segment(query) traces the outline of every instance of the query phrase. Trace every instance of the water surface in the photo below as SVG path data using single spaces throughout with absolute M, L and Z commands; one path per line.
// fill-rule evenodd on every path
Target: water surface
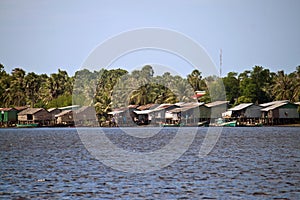
M 185 154 L 169 166 L 157 171 L 145 173 L 127 173 L 114 170 L 106 166 L 92 156 L 84 147 L 75 129 L 66 128 L 62 129 L 49 128 L 41 129 L 0 129 L 0 198 L 7 199 L 143 199 L 276 199 L 300 199 L 300 128 L 294 127 L 265 127 L 245 128 L 237 127 L 235 128 L 224 128 L 215 148 L 204 158 L 198 158 L 199 150 L 208 128 L 200 128 L 193 143 Z M 116 144 L 124 149 L 145 152 L 156 150 L 169 143 L 177 132 L 171 128 L 167 128 L 150 138 L 134 138 L 123 133 L 118 129 L 106 129 L 107 136 Z M 187 133 L 192 129 L 184 128 Z

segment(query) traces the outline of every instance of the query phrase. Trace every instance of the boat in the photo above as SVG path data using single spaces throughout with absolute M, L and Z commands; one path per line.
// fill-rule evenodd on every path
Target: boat
M 37 127 L 40 125 L 37 123 L 32 123 L 28 124 L 17 124 L 16 127 L 21 128 L 30 128 Z
M 203 122 L 198 122 L 198 126 L 201 127 L 208 127 L 209 126 L 209 122 L 207 121 L 201 121 Z
M 222 118 L 218 118 L 215 123 L 210 124 L 209 126 L 224 127 L 236 127 L 237 121 L 237 120 L 228 121 Z
M 225 122 L 221 124 L 221 126 L 226 127 L 236 127 L 237 120 L 236 122 L 236 120 L 232 120 L 234 121 Z
M 162 123 L 161 126 L 164 127 L 180 127 L 184 125 L 185 124 L 180 123 L 170 124 L 166 123 Z
M 242 123 L 238 124 L 238 126 L 243 127 L 261 127 L 264 125 L 261 123 L 253 123 L 251 124 L 249 123 L 250 124 L 246 123 L 240 124 Z

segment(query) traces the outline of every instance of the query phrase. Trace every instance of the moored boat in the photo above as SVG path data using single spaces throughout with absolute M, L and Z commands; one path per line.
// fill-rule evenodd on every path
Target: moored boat
M 238 120 L 226 121 L 226 120 L 222 118 L 218 118 L 215 123 L 209 124 L 209 126 L 224 127 L 236 127 L 237 121 Z
M 181 123 L 170 124 L 166 123 L 162 123 L 161 126 L 164 127 L 180 127 L 184 125 Z
M 37 123 L 32 123 L 28 124 L 17 124 L 16 127 L 21 128 L 30 128 L 37 127 L 40 125 Z

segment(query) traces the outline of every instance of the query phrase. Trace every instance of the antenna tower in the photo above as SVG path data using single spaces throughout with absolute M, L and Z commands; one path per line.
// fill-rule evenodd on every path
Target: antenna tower
M 220 49 L 220 78 L 222 75 L 222 49 Z

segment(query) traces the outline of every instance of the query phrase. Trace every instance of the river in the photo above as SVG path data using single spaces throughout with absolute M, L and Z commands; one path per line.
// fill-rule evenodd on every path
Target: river
M 210 153 L 203 158 L 199 158 L 199 150 L 207 133 L 208 128 L 199 128 L 193 142 L 180 158 L 163 168 L 153 171 L 142 173 L 131 173 L 115 170 L 104 164 L 90 154 L 83 144 L 75 128 L 48 128 L 26 129 L 0 129 L 0 198 L 7 199 L 300 199 L 300 127 L 230 127 L 224 128 L 216 144 Z M 119 128 L 107 128 L 104 133 L 121 148 L 143 152 L 154 151 L 170 143 L 176 133 L 174 128 L 163 128 L 161 132 L 149 138 L 140 138 L 134 141 L 132 136 L 128 137 Z M 181 128 L 188 134 L 192 128 Z M 150 132 L 156 129 L 143 128 Z M 144 132 L 142 127 L 139 131 Z

